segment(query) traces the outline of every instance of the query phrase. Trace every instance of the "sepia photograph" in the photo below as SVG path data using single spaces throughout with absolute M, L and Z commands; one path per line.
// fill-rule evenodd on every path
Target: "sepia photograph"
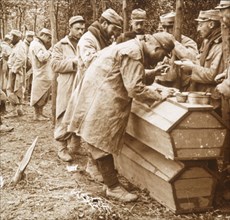
M 0 220 L 200 220 L 230 220 L 230 0 L 0 0 Z

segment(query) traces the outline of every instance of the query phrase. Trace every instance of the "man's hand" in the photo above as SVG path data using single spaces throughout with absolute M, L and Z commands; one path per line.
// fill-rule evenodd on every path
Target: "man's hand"
M 185 59 L 186 60 L 181 60 L 181 62 L 175 62 L 176 65 L 179 65 L 182 70 L 184 70 L 184 72 L 187 72 L 192 70 L 192 69 L 195 65 L 191 60 Z
M 224 72 L 222 73 L 217 75 L 214 80 L 216 81 L 214 82 L 220 83 L 225 79 L 226 75 L 226 73 Z
M 174 96 L 172 95 L 176 92 L 175 91 L 174 89 L 163 89 L 161 92 L 162 100 L 164 100 L 169 97 L 172 96 Z

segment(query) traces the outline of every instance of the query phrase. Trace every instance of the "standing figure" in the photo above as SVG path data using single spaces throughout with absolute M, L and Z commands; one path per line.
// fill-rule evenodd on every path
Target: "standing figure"
M 23 34 L 19 31 L 17 30 L 13 30 L 10 32 L 12 36 L 12 40 L 11 42 L 13 46 L 13 48 L 8 60 L 9 74 L 9 78 L 7 84 L 7 90 L 8 100 L 9 100 L 11 104 L 13 109 L 6 117 L 12 117 L 21 116 L 23 115 L 22 104 L 23 97 L 24 91 L 24 75 L 23 68 L 25 64 L 25 57 L 21 55 L 24 54 L 23 42 L 21 41 L 22 35 Z
M 50 96 L 51 88 L 52 72 L 50 63 L 51 55 L 51 51 L 47 50 L 47 45 L 50 45 L 51 39 L 51 31 L 45 28 L 43 28 L 40 32 L 37 38 L 36 38 L 31 42 L 29 50 L 29 56 L 31 60 L 33 75 L 31 95 L 30 105 L 33 106 L 35 111 L 34 120 L 42 121 L 45 120 L 49 120 L 48 117 L 43 114 L 43 109 L 45 105 L 46 105 L 48 101 Z
M 75 16 L 69 19 L 69 34 L 59 41 L 54 47 L 52 52 L 51 67 L 54 72 L 58 73 L 58 79 L 57 77 L 58 84 L 57 88 L 56 111 L 56 128 L 57 130 L 61 122 L 67 106 L 69 98 L 71 97 L 72 90 L 75 76 L 76 76 L 78 64 L 77 51 L 76 47 L 78 42 L 80 38 L 83 34 L 85 30 L 85 22 L 82 16 Z M 58 157 L 64 161 L 71 161 L 72 157 L 68 151 L 73 150 L 74 146 L 72 148 L 70 145 L 67 150 L 67 140 L 63 141 L 59 141 L 58 150 Z M 70 140 L 74 142 L 74 135 Z
M 90 154 L 103 178 L 107 196 L 116 198 L 121 201 L 129 202 L 137 199 L 137 196 L 126 191 L 119 183 L 114 165 L 113 154 L 118 153 L 123 145 L 123 139 L 131 109 L 132 99 L 134 98 L 150 106 L 157 100 L 163 100 L 170 95 L 170 90 L 166 90 L 161 93 L 152 87 L 147 86 L 143 83 L 145 76 L 144 64 L 155 64 L 163 59 L 174 48 L 174 44 L 169 35 L 163 32 L 152 35 L 146 35 L 143 40 L 135 39 L 103 49 L 96 59 L 94 60 L 86 71 L 83 79 L 72 95 L 68 105 L 62 122 L 62 126 L 67 128 L 67 132 L 74 132 L 86 142 Z
M 216 112 L 221 116 L 221 102 L 220 95 L 214 90 L 217 84 L 214 79 L 218 74 L 222 73 L 224 69 L 224 65 L 222 48 L 221 27 L 220 18 L 220 14 L 219 10 L 208 10 L 206 11 L 200 11 L 198 18 L 195 20 L 199 22 L 198 23 L 197 30 L 202 38 L 204 39 L 197 62 L 194 62 L 190 60 L 186 60 L 182 62 L 181 67 L 184 70 L 191 71 L 191 84 L 189 90 L 192 91 L 198 91 L 211 93 L 211 104 Z
M 116 42 L 119 43 L 124 42 L 128 40 L 133 39 L 138 36 L 142 37 L 145 33 L 146 18 L 147 19 L 146 11 L 143 10 L 139 8 L 138 9 L 134 9 L 131 14 L 130 27 L 130 31 L 128 31 L 124 33 L 119 36 Z

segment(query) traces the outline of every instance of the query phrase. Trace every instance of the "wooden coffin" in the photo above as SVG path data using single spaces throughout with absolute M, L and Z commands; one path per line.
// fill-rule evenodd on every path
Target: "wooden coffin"
M 221 119 L 213 110 L 211 105 L 202 105 L 176 102 L 175 98 L 170 98 L 165 101 L 157 104 L 153 107 L 149 108 L 145 105 L 139 102 L 133 101 L 131 112 L 126 132 L 148 146 L 162 154 L 167 158 L 174 159 L 183 160 L 212 159 L 222 157 L 227 134 L 227 129 Z
M 147 189 L 150 193 L 150 196 L 157 200 L 158 202 L 167 207 L 175 213 L 178 214 L 184 213 L 201 212 L 212 209 L 212 204 L 214 192 L 216 185 L 216 180 L 208 168 L 207 161 L 187 161 L 183 162 L 167 159 L 161 154 L 149 147 L 134 139 L 133 137 L 126 135 L 125 140 L 125 144 L 119 156 L 115 158 L 117 171 L 135 185 L 143 189 Z

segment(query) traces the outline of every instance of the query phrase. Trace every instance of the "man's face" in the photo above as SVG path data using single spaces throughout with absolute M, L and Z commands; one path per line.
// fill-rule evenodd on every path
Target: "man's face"
M 108 36 L 110 39 L 113 35 L 115 38 L 118 37 L 120 35 L 122 30 L 113 24 L 111 24 L 111 23 L 107 25 L 106 31 L 108 35 Z
M 12 39 L 11 43 L 14 45 L 16 45 L 21 39 L 21 38 L 15 35 L 12 35 Z
M 224 23 L 226 26 L 230 28 L 230 7 L 228 8 L 219 10 L 221 11 L 221 15 Z
M 26 39 L 30 44 L 33 40 L 33 36 L 27 36 Z
M 162 24 L 163 30 L 163 31 L 168 33 L 173 34 L 173 25 L 166 25 Z
M 145 58 L 147 58 L 147 60 L 148 64 L 153 65 L 154 65 L 159 62 L 162 61 L 167 54 L 167 51 L 163 48 L 159 46 L 161 45 L 156 45 L 156 43 L 152 43 L 147 41 L 146 43 L 145 41 L 145 54 L 146 54 Z
M 131 26 L 133 31 L 138 34 L 144 34 L 145 30 L 145 23 L 146 23 L 145 21 L 131 20 Z
M 212 21 L 199 21 L 198 23 L 197 30 L 200 35 L 203 39 L 207 38 L 210 34 L 212 29 L 210 27 L 210 22 Z
M 43 34 L 41 37 L 41 38 L 46 45 L 50 45 L 51 43 L 52 36 L 51 38 L 51 36 L 47 34 Z
M 80 38 L 83 34 L 85 31 L 85 24 L 83 23 L 74 23 L 70 28 L 70 35 L 75 38 L 77 39 L 81 39 Z

